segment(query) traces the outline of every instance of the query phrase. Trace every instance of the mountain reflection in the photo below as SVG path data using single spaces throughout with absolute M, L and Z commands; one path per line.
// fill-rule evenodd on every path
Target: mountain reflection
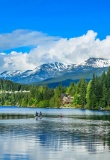
M 60 158 L 67 159 L 67 155 L 71 158 L 73 157 L 79 159 L 86 157 L 85 158 L 89 156 L 89 160 L 90 158 L 91 160 L 90 153 L 94 154 L 94 156 L 101 153 L 106 154 L 106 157 L 109 153 L 110 145 L 110 129 L 109 125 L 110 125 L 109 121 L 93 120 L 88 119 L 68 118 L 44 118 L 42 119 L 37 121 L 34 119 L 20 120 L 16 120 L 0 121 L 0 159 L 15 159 L 29 159 L 51 159 Z

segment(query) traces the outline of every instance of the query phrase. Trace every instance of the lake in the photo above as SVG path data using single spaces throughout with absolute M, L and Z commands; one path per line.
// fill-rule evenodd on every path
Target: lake
M 45 116 L 41 119 L 36 120 L 35 118 L 21 119 L 4 119 L 0 120 L 0 159 L 3 160 L 62 160 L 101 160 L 99 159 L 110 160 L 110 111 L 95 111 L 79 109 L 51 109 L 23 108 L 13 107 L 12 107 L 0 107 L 0 113 L 31 113 L 35 114 L 36 111 L 41 112 L 45 115 L 56 115 L 55 117 L 51 116 L 47 117 Z

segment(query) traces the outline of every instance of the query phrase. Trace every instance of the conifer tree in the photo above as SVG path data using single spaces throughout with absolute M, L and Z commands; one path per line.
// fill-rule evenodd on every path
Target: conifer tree
M 79 83 L 80 88 L 79 89 L 79 104 L 83 107 L 85 107 L 86 101 L 86 95 L 87 83 L 85 79 L 81 79 Z

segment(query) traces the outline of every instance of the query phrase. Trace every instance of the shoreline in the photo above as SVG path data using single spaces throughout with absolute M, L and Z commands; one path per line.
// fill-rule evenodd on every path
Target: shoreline
M 97 109 L 84 108 L 76 107 L 62 107 L 64 106 L 58 107 L 53 107 L 55 108 L 51 107 L 44 107 L 46 108 L 39 107 L 25 106 L 17 106 L 11 105 L 13 106 L 9 105 L 4 105 L 6 106 L 0 106 L 1 107 L 11 107 L 24 108 L 29 108 L 38 109 L 36 108 L 41 109 L 78 109 L 85 110 L 98 111 L 110 111 L 110 109 L 107 108 L 106 110 L 106 108 L 104 109 L 105 108 Z

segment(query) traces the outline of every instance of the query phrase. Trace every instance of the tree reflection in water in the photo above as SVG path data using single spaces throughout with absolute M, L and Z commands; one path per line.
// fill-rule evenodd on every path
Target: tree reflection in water
M 0 158 L 3 159 L 9 159 L 13 158 L 18 159 L 52 159 L 68 159 L 73 159 L 71 158 L 78 159 L 94 159 L 98 156 L 99 159 L 103 157 L 104 155 L 104 160 L 108 159 L 110 147 L 110 123 L 108 120 L 108 116 L 107 119 L 101 120 L 103 118 L 99 117 L 84 117 L 86 118 L 79 116 L 81 117 L 67 118 L 43 118 L 40 120 L 36 121 L 35 119 L 3 120 L 0 121 Z

